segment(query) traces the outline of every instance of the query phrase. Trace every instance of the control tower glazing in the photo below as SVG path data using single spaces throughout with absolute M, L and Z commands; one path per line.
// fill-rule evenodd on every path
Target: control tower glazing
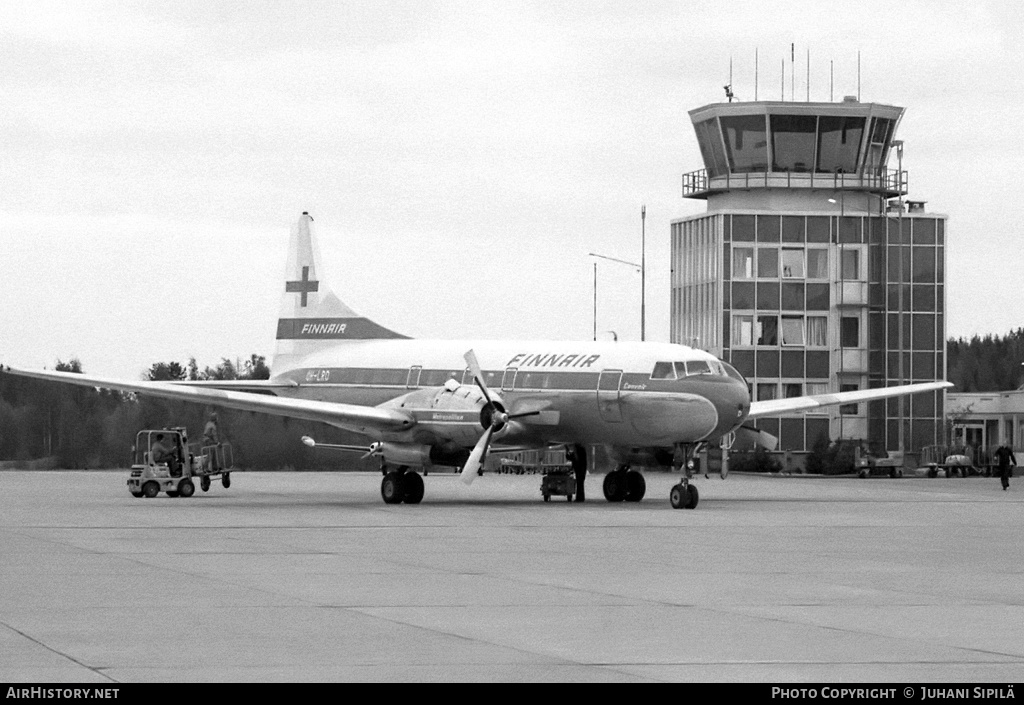
M 705 168 L 683 175 L 683 197 L 707 200 L 707 213 L 673 221 L 671 228 L 672 265 L 671 340 L 708 350 L 730 362 L 747 377 L 753 399 L 820 394 L 945 378 L 945 216 L 925 212 L 923 202 L 907 201 L 907 174 L 902 168 L 902 144 L 893 139 L 904 109 L 847 98 L 841 103 L 745 102 L 713 104 L 690 111 Z M 758 427 L 780 438 L 780 449 L 809 451 L 820 438 L 860 440 L 875 451 L 904 449 L 910 453 L 944 440 L 944 391 L 897 399 L 833 407 L 822 412 L 759 420 Z

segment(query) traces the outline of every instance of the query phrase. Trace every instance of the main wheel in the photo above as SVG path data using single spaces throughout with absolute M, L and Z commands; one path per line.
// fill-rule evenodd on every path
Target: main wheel
M 416 472 L 408 471 L 401 475 L 404 492 L 404 496 L 403 501 L 408 504 L 417 504 L 421 502 L 424 495 L 424 483 L 422 477 Z
M 646 488 L 646 482 L 644 477 L 639 471 L 631 470 L 626 473 L 626 491 L 624 499 L 628 502 L 639 502 L 645 496 Z
M 381 491 L 382 498 L 386 504 L 397 504 L 401 502 L 404 496 L 403 487 L 402 476 L 394 472 L 389 472 L 382 478 Z
M 231 484 L 230 473 L 223 473 L 221 478 L 222 482 L 222 486 L 226 489 L 230 487 Z
M 618 470 L 607 473 L 603 482 L 603 491 L 606 498 L 609 502 L 620 502 L 625 499 L 627 490 L 626 477 L 627 473 L 620 470 Z
M 200 486 L 203 492 L 208 492 L 211 486 L 211 481 L 209 476 L 205 475 L 200 478 Z
M 157 482 L 150 480 L 143 484 L 142 491 L 143 496 L 147 498 L 153 498 L 158 495 L 160 490 Z
M 188 498 L 194 495 L 195 489 L 194 483 L 189 479 L 185 477 L 178 485 L 178 491 L 181 497 Z

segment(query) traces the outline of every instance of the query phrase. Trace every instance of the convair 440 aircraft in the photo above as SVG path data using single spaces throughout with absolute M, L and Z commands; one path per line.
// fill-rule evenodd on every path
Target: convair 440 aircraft
M 415 469 L 438 465 L 459 467 L 467 485 L 479 474 L 491 446 L 506 448 L 567 447 L 577 467 L 586 467 L 586 448 L 603 445 L 618 464 L 604 479 L 604 494 L 609 501 L 639 501 L 645 493 L 644 477 L 630 465 L 672 465 L 685 471 L 669 497 L 673 507 L 695 508 L 699 496 L 689 477 L 687 462 L 699 444 L 715 442 L 751 428 L 743 425 L 758 417 L 934 390 L 952 386 L 944 381 L 752 403 L 745 380 L 733 367 L 706 352 L 675 344 L 622 342 L 468 341 L 409 339 L 353 312 L 325 284 L 310 216 L 304 212 L 292 230 L 270 381 L 183 383 L 125 381 L 69 373 L 7 369 L 14 374 L 322 422 L 369 437 L 368 446 L 332 446 L 362 450 L 380 459 L 383 477 L 381 491 L 385 503 L 418 503 L 424 495 L 424 482 Z

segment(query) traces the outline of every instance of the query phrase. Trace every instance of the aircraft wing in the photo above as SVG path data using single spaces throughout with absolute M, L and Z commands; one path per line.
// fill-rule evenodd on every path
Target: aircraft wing
M 287 398 L 258 393 L 174 384 L 169 382 L 127 381 L 67 372 L 28 370 L 8 367 L 0 367 L 2 373 L 95 388 L 103 388 L 182 401 L 193 402 L 246 411 L 250 411 L 325 423 L 360 433 L 378 430 L 399 431 L 415 425 L 413 417 L 401 411 L 347 404 Z M 250 383 L 248 388 L 267 387 L 272 385 L 254 385 Z
M 829 406 L 861 402 L 939 390 L 952 387 L 952 383 L 944 381 L 930 382 L 827 394 L 752 402 L 746 419 L 754 419 L 762 417 L 808 410 Z

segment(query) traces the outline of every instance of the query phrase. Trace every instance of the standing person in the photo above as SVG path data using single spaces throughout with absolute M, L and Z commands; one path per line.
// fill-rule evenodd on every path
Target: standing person
M 995 451 L 994 456 L 998 463 L 999 473 L 1003 490 L 1007 490 L 1009 486 L 1009 479 L 1012 473 L 1012 469 L 1017 463 L 1014 455 L 1011 449 L 1007 445 L 1002 445 Z
M 576 502 L 585 502 L 585 483 L 587 472 L 587 458 L 585 446 L 580 445 L 575 445 L 567 450 L 567 456 L 571 463 L 574 472 L 576 483 Z
M 220 464 L 218 456 L 220 443 L 219 439 L 218 420 L 217 412 L 212 412 L 204 428 L 203 435 L 203 447 L 214 446 L 216 447 L 211 456 L 211 471 L 218 471 Z

